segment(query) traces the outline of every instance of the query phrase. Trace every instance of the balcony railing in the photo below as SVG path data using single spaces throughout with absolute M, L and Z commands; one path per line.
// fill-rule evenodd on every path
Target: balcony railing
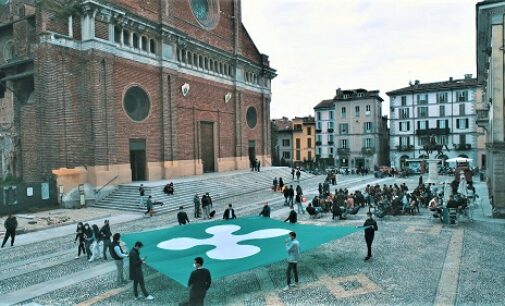
M 348 148 L 338 148 L 337 150 L 337 154 L 340 156 L 345 156 L 350 154 L 350 149 Z
M 316 133 L 320 133 L 323 131 L 320 129 L 316 129 L 315 131 Z
M 365 155 L 369 156 L 375 154 L 375 148 L 371 147 L 362 147 L 361 152 L 364 156 Z
M 412 145 L 400 145 L 395 147 L 398 149 L 396 150 L 401 151 L 410 151 L 414 150 L 414 146 Z
M 319 146 L 323 143 L 320 141 L 316 141 L 315 144 L 317 146 Z
M 328 145 L 333 145 L 334 143 L 334 141 L 328 141 Z
M 416 135 L 421 136 L 440 135 L 449 135 L 450 133 L 450 129 L 448 128 L 431 128 L 427 129 L 417 129 L 416 131 Z
M 328 133 L 333 133 L 334 131 L 334 129 L 332 128 L 330 128 L 328 129 L 327 130 Z
M 455 150 L 470 150 L 471 148 L 471 144 L 454 144 Z

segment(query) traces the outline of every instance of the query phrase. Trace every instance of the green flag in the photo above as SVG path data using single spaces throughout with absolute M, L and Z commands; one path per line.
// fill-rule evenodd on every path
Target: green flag
M 288 256 L 285 247 L 285 241 L 289 232 L 295 231 L 300 242 L 301 251 L 306 251 L 318 247 L 322 244 L 364 229 L 355 227 L 323 226 L 284 223 L 274 219 L 259 217 L 250 217 L 230 220 L 219 220 L 211 222 L 192 223 L 187 225 L 149 231 L 125 234 L 121 236 L 128 246 L 133 246 L 136 241 L 142 241 L 144 246 L 141 251 L 143 257 L 147 257 L 146 264 L 165 275 L 186 286 L 190 274 L 193 270 L 193 258 L 200 256 L 205 259 L 204 266 L 209 269 L 214 280 L 219 278 L 249 270 L 283 260 Z

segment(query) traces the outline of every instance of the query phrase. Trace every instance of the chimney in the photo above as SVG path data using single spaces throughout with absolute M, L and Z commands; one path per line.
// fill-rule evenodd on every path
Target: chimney
M 339 97 L 342 95 L 342 91 L 341 88 L 338 88 L 336 91 L 336 96 Z
M 472 74 L 465 74 L 464 76 L 465 80 L 469 80 L 472 79 Z
M 453 77 L 451 77 L 453 76 L 449 77 L 449 82 L 452 82 L 453 81 Z
M 414 84 L 417 85 L 421 84 L 420 83 L 420 81 L 419 80 L 415 80 Z

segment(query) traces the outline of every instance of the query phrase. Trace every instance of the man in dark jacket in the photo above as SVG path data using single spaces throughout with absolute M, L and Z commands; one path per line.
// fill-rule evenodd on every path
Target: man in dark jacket
M 290 223 L 296 223 L 297 221 L 297 213 L 295 211 L 293 206 L 292 205 L 289 216 L 283 221 L 285 222 L 289 220 Z
M 198 193 L 196 193 L 193 199 L 194 205 L 194 218 L 200 218 L 200 199 L 198 195 Z
M 196 257 L 194 260 L 194 265 L 195 269 L 190 275 L 188 282 L 188 286 L 190 290 L 189 297 L 189 301 L 187 304 L 191 306 L 204 306 L 204 299 L 207 291 L 210 287 L 211 283 L 211 275 L 208 269 L 202 267 L 203 265 L 203 257 Z
M 232 209 L 232 204 L 229 204 L 227 209 L 224 211 L 223 218 L 225 220 L 232 219 L 236 219 L 236 217 L 233 207 Z
M 110 250 L 110 254 L 116 265 L 117 271 L 117 272 L 116 282 L 119 286 L 127 282 L 124 280 L 123 272 L 124 262 L 123 263 L 124 258 L 128 257 L 127 253 L 125 253 L 122 249 L 120 245 L 120 234 L 116 232 L 113 236 L 113 240 L 109 250 Z
M 288 205 L 292 207 L 294 204 L 293 199 L 294 201 L 295 192 L 292 185 L 290 185 L 288 197 Z
M 372 256 L 371 246 L 374 238 L 374 234 L 377 229 L 378 231 L 378 227 L 376 222 L 372 217 L 372 213 L 368 211 L 367 215 L 368 219 L 365 222 L 363 226 L 366 227 L 364 231 L 365 233 L 365 238 L 367 246 L 367 257 L 365 257 L 365 261 L 369 260 Z
M 106 261 L 107 259 L 107 253 L 109 253 L 109 248 L 111 244 L 111 240 L 110 239 L 112 235 L 111 231 L 110 230 L 109 220 L 105 220 L 103 225 L 99 232 L 100 238 L 103 242 L 103 256 Z
M 3 248 L 7 241 L 10 236 L 11 240 L 11 246 L 13 246 L 15 238 L 16 230 L 18 224 L 16 219 L 10 212 L 7 218 L 4 223 L 4 226 L 6 230 L 5 236 L 3 242 L 1 246 Z
M 270 218 L 271 209 L 268 204 L 269 203 L 265 203 L 265 204 L 261 211 L 259 215 L 267 218 Z
M 144 295 L 147 300 L 151 300 L 155 299 L 146 291 L 145 285 L 144 278 L 142 270 L 142 264 L 144 264 L 144 260 L 140 256 L 139 249 L 144 246 L 141 241 L 137 241 L 134 246 L 130 252 L 129 259 L 129 264 L 130 280 L 133 280 L 133 284 L 134 294 L 135 298 L 138 298 L 138 293 L 137 288 L 139 284 Z
M 185 225 L 185 224 L 190 222 L 186 212 L 182 210 L 185 208 L 182 206 L 180 206 L 179 209 L 180 210 L 177 215 L 177 218 L 179 225 Z

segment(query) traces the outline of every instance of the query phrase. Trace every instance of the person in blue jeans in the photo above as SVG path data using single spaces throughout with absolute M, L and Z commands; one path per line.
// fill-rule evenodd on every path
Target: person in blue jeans
M 287 286 L 282 290 L 288 290 L 291 285 L 291 271 L 293 271 L 295 284 L 292 286 L 296 287 L 298 284 L 298 278 L 297 263 L 300 258 L 300 246 L 299 242 L 296 238 L 296 232 L 291 232 L 288 234 L 289 238 L 285 240 L 285 245 L 287 253 L 287 259 L 288 265 L 286 274 L 287 278 Z

